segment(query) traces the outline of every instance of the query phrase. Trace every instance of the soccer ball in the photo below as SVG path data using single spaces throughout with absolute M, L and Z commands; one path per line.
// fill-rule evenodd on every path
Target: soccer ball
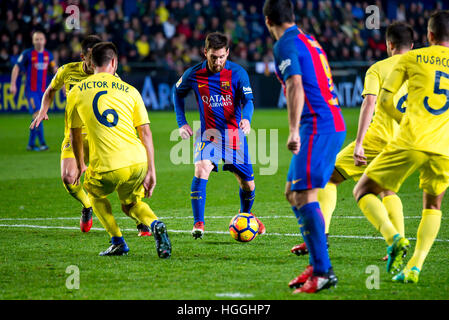
M 232 238 L 240 242 L 248 242 L 252 240 L 257 236 L 259 228 L 259 224 L 253 215 L 249 213 L 239 213 L 231 219 L 229 227 L 229 231 Z

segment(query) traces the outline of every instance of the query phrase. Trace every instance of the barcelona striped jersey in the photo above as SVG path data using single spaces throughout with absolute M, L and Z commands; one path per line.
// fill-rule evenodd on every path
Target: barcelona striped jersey
M 194 93 L 197 101 L 200 116 L 201 126 L 201 136 L 210 129 L 215 130 L 221 137 L 222 141 L 218 141 L 217 137 L 211 136 L 209 140 L 229 146 L 234 149 L 238 149 L 242 139 L 241 129 L 239 131 L 239 122 L 244 118 L 251 121 L 253 109 L 253 95 L 247 72 L 239 65 L 228 60 L 221 72 L 215 73 L 210 72 L 207 67 L 207 61 L 202 62 L 186 70 L 175 86 L 174 98 L 175 108 L 177 115 L 178 126 L 181 127 L 187 123 L 184 113 L 184 104 L 183 100 L 192 89 Z M 247 104 L 251 106 L 246 108 Z
M 314 37 L 304 33 L 295 25 L 285 30 L 282 36 L 274 46 L 274 51 L 276 70 L 276 74 L 283 87 L 285 93 L 285 85 L 288 78 L 294 75 L 299 75 L 302 77 L 305 99 L 305 104 L 302 112 L 300 124 L 301 132 L 305 134 L 325 134 L 337 132 L 342 132 L 346 130 L 344 120 L 339 105 L 326 55 L 324 51 Z
M 26 72 L 26 92 L 28 93 L 32 92 L 41 93 L 45 92 L 47 85 L 47 73 L 49 66 L 54 66 L 55 62 L 52 53 L 44 49 L 41 53 L 34 49 L 26 49 L 19 57 L 17 63 L 21 71 Z

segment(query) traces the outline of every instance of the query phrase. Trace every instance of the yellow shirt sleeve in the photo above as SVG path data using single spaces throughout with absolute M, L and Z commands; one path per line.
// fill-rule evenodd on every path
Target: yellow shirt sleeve
M 404 83 L 408 78 L 407 70 L 407 66 L 409 62 L 411 56 L 409 51 L 406 55 L 405 53 L 396 64 L 391 72 L 384 82 L 383 89 L 384 89 L 394 94 L 397 93 Z
M 50 84 L 51 88 L 58 90 L 62 88 L 64 84 L 65 72 L 65 66 L 61 66 L 57 71 Z
M 380 86 L 380 75 L 378 71 L 377 70 L 376 65 L 374 65 L 368 69 L 365 76 L 364 89 L 362 93 L 363 97 L 369 94 L 378 96 L 377 95 L 379 94 Z
M 80 128 L 84 125 L 80 117 L 76 107 L 77 103 L 77 97 L 80 95 L 76 94 L 77 90 L 71 90 L 68 95 L 67 98 L 67 104 L 66 108 L 67 116 L 67 122 L 68 128 Z
M 147 110 L 146 109 L 145 105 L 141 96 L 139 92 L 136 89 L 135 94 L 135 99 L 136 103 L 133 116 L 133 123 L 134 127 L 137 127 L 141 125 L 148 124 L 150 123 Z

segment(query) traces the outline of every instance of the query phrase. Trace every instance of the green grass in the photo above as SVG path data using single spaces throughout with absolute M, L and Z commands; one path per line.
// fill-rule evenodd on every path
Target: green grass
M 67 194 L 60 179 L 59 159 L 63 130 L 63 114 L 52 114 L 45 124 L 45 134 L 50 150 L 46 152 L 25 152 L 28 134 L 29 115 L 0 115 L 0 255 L 0 299 L 169 299 L 174 300 L 197 299 L 229 299 L 218 295 L 226 293 L 242 293 L 248 299 L 341 299 L 449 299 L 449 272 L 447 268 L 447 254 L 449 247 L 449 226 L 447 218 L 443 218 L 438 238 L 428 256 L 417 285 L 394 284 L 380 259 L 386 253 L 386 245 L 380 235 L 362 215 L 352 197 L 353 181 L 345 182 L 338 190 L 338 203 L 331 226 L 330 255 L 339 283 L 337 288 L 314 295 L 292 295 L 287 283 L 307 266 L 308 258 L 293 256 L 289 251 L 292 246 L 300 242 L 299 230 L 290 208 L 283 195 L 286 174 L 291 156 L 285 146 L 287 131 L 287 116 L 285 110 L 255 110 L 253 129 L 279 129 L 279 163 L 276 175 L 259 175 L 260 164 L 255 164 L 256 198 L 253 210 L 265 223 L 268 233 L 245 245 L 232 240 L 227 231 L 229 220 L 239 209 L 238 185 L 232 174 L 224 172 L 213 173 L 207 187 L 206 224 L 207 229 L 204 239 L 194 241 L 189 233 L 192 227 L 191 209 L 189 195 L 194 165 L 174 165 L 169 161 L 170 149 L 175 143 L 168 138 L 175 125 L 175 116 L 171 113 L 150 113 L 155 146 L 158 184 L 151 200 L 147 200 L 157 215 L 166 222 L 173 245 L 173 256 L 167 260 L 158 259 L 152 238 L 138 238 L 134 222 L 121 213 L 117 195 L 110 196 L 114 212 L 130 248 L 130 255 L 122 257 L 99 257 L 98 253 L 108 247 L 109 237 L 95 217 L 92 231 L 86 234 L 80 233 L 78 224 L 81 206 Z M 422 205 L 421 192 L 418 188 L 418 177 L 416 173 L 406 181 L 400 192 L 405 214 L 406 235 L 415 239 Z M 348 127 L 346 143 L 355 138 L 358 110 L 345 108 L 344 114 Z M 76 265 L 80 271 L 80 288 L 71 290 L 66 288 L 66 267 Z M 379 266 L 380 289 L 367 289 L 367 266 Z M 197 113 L 188 113 L 188 119 L 197 120 Z

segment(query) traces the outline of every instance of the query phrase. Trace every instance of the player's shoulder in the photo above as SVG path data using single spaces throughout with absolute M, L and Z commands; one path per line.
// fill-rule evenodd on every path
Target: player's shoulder
M 205 61 L 202 61 L 187 69 L 185 71 L 183 74 L 183 77 L 188 77 L 193 74 L 194 74 L 198 71 L 205 68 Z
M 367 71 L 367 73 L 373 72 L 381 74 L 385 73 L 389 73 L 394 65 L 398 62 L 402 55 L 394 55 L 387 58 L 378 61 L 371 65 Z
M 82 63 L 82 61 L 78 61 L 80 62 L 72 62 L 65 64 L 58 68 L 58 72 L 66 74 L 77 72 L 78 72 Z
M 19 56 L 17 62 L 19 63 L 23 62 L 24 59 L 28 59 L 30 56 L 31 52 L 33 49 L 34 48 L 29 48 L 24 50 L 23 50 L 21 54 Z
M 243 73 L 247 73 L 247 71 L 240 65 L 232 61 L 228 60 L 225 66 L 225 68 L 239 74 Z

